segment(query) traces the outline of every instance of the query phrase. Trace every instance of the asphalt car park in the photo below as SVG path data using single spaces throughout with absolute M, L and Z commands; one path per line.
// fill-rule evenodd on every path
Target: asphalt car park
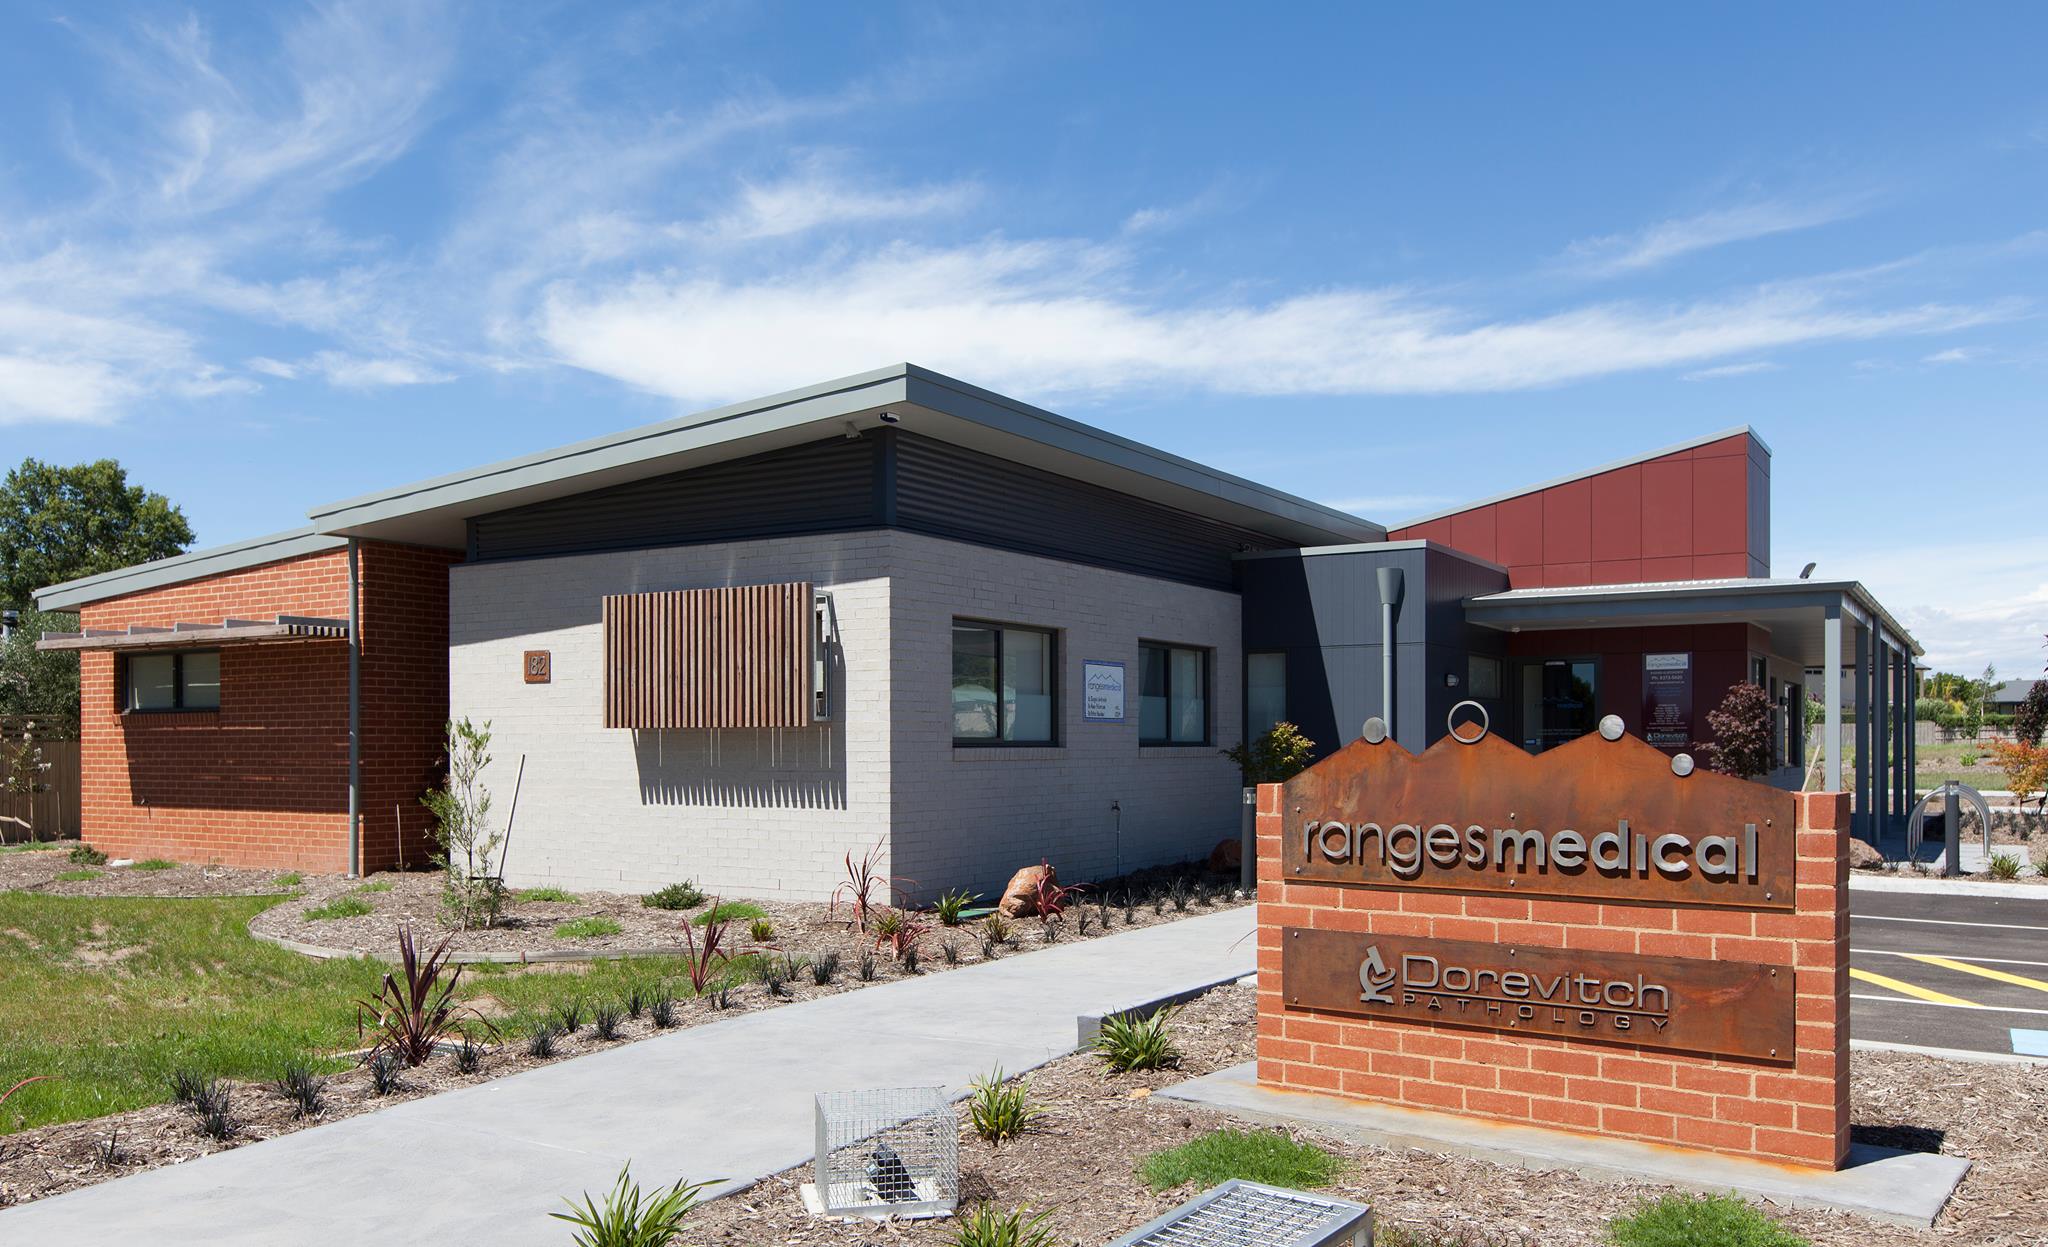
M 2016 885 L 2013 897 L 1883 892 L 1857 889 L 1851 893 L 1851 1027 L 1854 1040 L 2048 1057 L 2048 887 Z

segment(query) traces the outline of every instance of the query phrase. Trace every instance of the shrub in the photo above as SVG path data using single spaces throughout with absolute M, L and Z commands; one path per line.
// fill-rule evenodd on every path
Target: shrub
M 2037 680 L 2030 688 L 2028 694 L 2013 717 L 2013 729 L 2017 741 L 2023 744 L 2039 746 L 2048 730 L 2048 680 Z
M 555 1055 L 557 1043 L 561 1033 L 554 1022 L 544 1020 L 535 1026 L 527 1037 L 527 1051 L 530 1056 L 537 1058 L 547 1058 Z
M 1111 1016 L 1104 1019 L 1093 1048 L 1098 1056 L 1116 1073 L 1166 1068 L 1178 1064 L 1181 1054 L 1170 1033 L 1170 1025 L 1179 1010 L 1167 1008 L 1143 1018 L 1128 1014 Z
M 1021 1136 L 1034 1121 L 1043 1116 L 1042 1111 L 1030 1103 L 1023 1083 L 1006 1084 L 1002 1069 L 998 1067 L 972 1083 L 967 1103 L 969 1121 L 978 1136 L 993 1145 Z
M 1929 697 L 1917 698 L 1914 704 L 1914 720 L 1922 722 L 1937 722 L 1940 714 L 1944 711 L 1950 709 L 1949 703 L 1940 699 Z
M 198 1130 L 204 1135 L 219 1142 L 225 1142 L 238 1132 L 239 1125 L 231 1114 L 231 1094 L 224 1086 L 220 1091 L 218 1100 L 201 1111 L 199 1115 Z
M 616 920 L 604 915 L 593 915 L 558 923 L 553 930 L 554 937 L 561 939 L 577 939 L 598 938 L 619 934 L 623 928 Z
M 1260 784 L 1285 782 L 1307 768 L 1313 757 L 1315 743 L 1304 736 L 1296 725 L 1282 721 L 1251 741 L 1221 752 L 1240 767 L 1243 785 L 1248 787 Z
M 1049 922 L 1060 918 L 1076 896 L 1086 890 L 1087 884 L 1064 886 L 1057 883 L 1048 861 L 1043 858 L 1041 864 L 1045 868 L 1035 879 L 1032 892 L 1033 910 L 1039 917 Z
M 76 869 L 59 872 L 52 877 L 56 881 L 88 881 L 100 878 L 103 872 L 92 869 Z
M 2022 860 L 2015 854 L 2008 852 L 1999 852 L 1992 855 L 1988 864 L 1989 873 L 1995 878 L 2002 880 L 2017 880 L 2020 876 L 2023 865 Z
M 685 945 L 684 959 L 687 978 L 695 995 L 704 995 L 717 968 L 731 959 L 722 946 L 731 923 L 720 915 L 721 906 L 715 902 L 698 920 L 684 923 L 682 929 Z M 696 929 L 700 925 L 703 929 L 702 944 L 698 941 Z
M 941 942 L 941 954 L 948 965 L 957 965 L 959 961 L 960 951 L 956 943 L 950 940 Z
M 920 916 L 907 910 L 889 908 L 877 910 L 872 918 L 871 933 L 875 936 L 877 949 L 886 946 L 900 963 L 914 956 L 919 939 L 930 930 L 930 923 Z
M 468 1035 L 464 1035 L 463 1040 L 454 1053 L 456 1067 L 459 1073 L 472 1074 L 480 1072 L 484 1063 L 485 1049 Z
M 106 865 L 109 859 L 106 854 L 86 844 L 82 843 L 71 848 L 68 854 L 68 861 L 75 865 L 98 866 Z
M 579 998 L 572 997 L 557 1002 L 553 1010 L 553 1017 L 562 1034 L 575 1034 L 582 1025 L 584 1013 L 584 1002 Z
M 301 1119 L 318 1115 L 324 1108 L 323 1093 L 327 1080 L 316 1076 L 310 1067 L 296 1063 L 286 1065 L 272 1089 L 292 1105 L 293 1117 Z
M 1639 1205 L 1635 1211 L 1608 1224 L 1607 1240 L 1616 1247 L 1811 1247 L 1808 1240 L 1783 1228 L 1755 1207 L 1734 1196 L 1672 1194 Z
M 623 1009 L 617 1004 L 608 1001 L 598 1004 L 593 1012 L 592 1020 L 593 1028 L 600 1039 L 607 1041 L 614 1041 L 620 1037 L 625 1017 Z
M 1046 1224 L 1049 1214 L 1029 1216 L 1026 1208 L 997 1211 L 992 1204 L 983 1203 L 960 1219 L 954 1241 L 957 1247 L 1052 1247 L 1057 1240 Z
M 495 924 L 503 904 L 503 852 L 509 830 L 496 830 L 490 818 L 492 795 L 479 778 L 489 764 L 490 722 L 477 726 L 466 718 L 446 722 L 444 747 L 449 770 L 443 787 L 428 792 L 421 800 L 434 816 L 439 849 L 434 860 L 444 869 L 444 908 L 451 923 L 464 929 Z
M 752 921 L 749 927 L 749 934 L 752 941 L 756 943 L 767 943 L 773 941 L 775 934 L 775 929 L 772 922 L 764 918 L 759 918 Z
M 960 925 L 964 913 L 980 895 L 962 891 L 950 891 L 941 894 L 934 905 L 934 912 L 939 922 L 946 927 L 956 927 Z
M 703 904 L 707 897 L 692 880 L 668 885 L 642 897 L 642 904 L 647 907 L 672 911 L 693 909 Z
M 775 962 L 771 959 L 762 963 L 759 969 L 759 979 L 770 998 L 780 998 L 788 996 L 788 975 L 784 966 Z
M 2048 790 L 2048 745 L 2014 742 L 1995 742 L 1991 748 L 1994 759 L 2005 775 L 2008 790 L 2012 792 L 2015 805 L 2021 805 L 2030 800 L 2044 797 L 2044 790 Z
M 658 1029 L 666 1029 L 675 1025 L 677 1019 L 676 1010 L 676 1002 L 673 996 L 664 991 L 654 998 L 649 1008 L 650 1021 Z
M 223 1103 L 227 1094 L 225 1086 L 217 1079 L 203 1076 L 189 1069 L 178 1069 L 171 1074 L 170 1082 L 174 1100 L 179 1104 L 203 1115 Z
M 1008 944 L 1014 939 L 1014 933 L 1010 921 L 1000 913 L 990 913 L 983 922 L 984 939 L 999 944 Z
M 472 1007 L 454 1002 L 462 971 L 448 962 L 449 942 L 446 938 L 423 959 L 418 955 L 410 927 L 400 927 L 400 973 L 385 973 L 377 996 L 356 1001 L 359 1035 L 375 1034 L 370 1056 L 389 1055 L 411 1068 L 426 1062 L 439 1044 L 454 1034 L 466 1034 L 466 1027 L 473 1024 L 494 1035 L 497 1029 Z
M 1978 757 L 1975 753 L 1965 752 L 1960 754 L 1958 759 L 1959 765 L 1966 768 L 1975 766 L 1978 761 Z
M 1742 778 L 1753 778 L 1766 774 L 1771 768 L 1773 737 L 1773 709 L 1768 691 L 1761 686 L 1744 681 L 1731 686 L 1718 708 L 1708 714 L 1707 721 L 1713 735 L 1712 742 L 1694 742 L 1702 762 L 1708 769 Z
M 382 1051 L 373 1054 L 366 1065 L 370 1076 L 373 1090 L 377 1096 L 388 1096 L 400 1088 L 399 1074 L 404 1067 L 404 1061 L 396 1054 L 389 1051 Z
M 131 869 L 136 871 L 153 872 L 175 869 L 179 863 L 166 859 L 158 858 L 139 860 L 133 864 Z
M 359 917 L 374 913 L 374 905 L 356 896 L 340 896 L 320 906 L 307 909 L 303 916 L 310 921 L 323 921 Z
M 887 907 L 902 884 L 915 882 L 881 874 L 878 867 L 884 852 L 883 842 L 879 841 L 856 863 L 850 850 L 845 855 L 846 880 L 836 888 L 831 899 L 831 911 L 835 912 L 843 897 L 854 913 L 854 921 L 863 932 L 867 931 L 873 910 L 878 906 Z
M 680 1180 L 668 1188 L 643 1193 L 639 1185 L 630 1179 L 630 1165 L 623 1168 L 613 1188 L 600 1204 L 586 1192 L 581 1205 L 565 1199 L 570 1211 L 551 1213 L 551 1217 L 578 1227 L 572 1240 L 576 1247 L 667 1247 L 680 1236 L 683 1221 L 709 1183 L 687 1184 Z
M 841 965 L 841 957 L 837 951 L 828 951 L 811 962 L 809 967 L 814 986 L 829 986 L 835 979 Z
M 1139 1174 L 1155 1192 L 1191 1183 L 1203 1189 L 1235 1178 L 1296 1189 L 1312 1189 L 1330 1184 L 1346 1167 L 1344 1159 L 1318 1146 L 1295 1140 L 1282 1131 L 1223 1128 L 1180 1145 L 1152 1153 L 1140 1163 Z
M 874 982 L 877 977 L 877 963 L 872 953 L 864 952 L 858 965 L 857 972 L 858 977 L 861 982 Z
M 579 900 L 578 896 L 559 887 L 551 886 L 544 886 L 522 890 L 516 896 L 516 900 L 523 903 L 575 903 Z
M 766 912 L 757 905 L 747 902 L 722 902 L 714 901 L 711 906 L 691 920 L 697 926 L 707 926 L 713 922 L 746 921 L 768 917 Z
M 628 1016 L 637 1021 L 645 1011 L 650 997 L 649 988 L 636 984 L 629 988 L 625 1001 L 625 1009 Z

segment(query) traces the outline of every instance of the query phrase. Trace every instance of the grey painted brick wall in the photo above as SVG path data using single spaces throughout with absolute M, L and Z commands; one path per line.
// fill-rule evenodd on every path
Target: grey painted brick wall
M 1239 598 L 1230 593 L 900 532 L 877 531 L 456 566 L 451 572 L 451 705 L 455 714 L 493 723 L 495 763 L 485 777 L 505 812 L 521 754 L 527 760 L 506 874 L 510 883 L 638 892 L 687 877 L 720 894 L 825 899 L 844 876 L 843 855 L 885 843 L 884 868 L 929 895 L 951 886 L 992 892 L 1017 867 L 1050 857 L 1069 881 L 1200 855 L 1238 827 L 1237 771 L 1217 750 L 1239 738 Z M 832 591 L 840 635 L 831 725 L 807 730 L 632 732 L 601 727 L 601 597 L 607 593 L 806 580 Z M 1052 628 L 1060 632 L 1062 743 L 1052 748 L 957 750 L 951 741 L 951 623 L 958 615 Z M 1141 638 L 1214 649 L 1210 714 L 1215 744 L 1181 748 L 1138 747 L 1137 650 Z M 1123 660 L 1130 675 L 1128 722 L 1118 725 L 1082 723 L 1080 685 L 1083 658 Z M 524 685 L 520 654 L 529 648 L 552 651 L 553 683 Z M 1122 806 L 1120 839 L 1111 801 Z

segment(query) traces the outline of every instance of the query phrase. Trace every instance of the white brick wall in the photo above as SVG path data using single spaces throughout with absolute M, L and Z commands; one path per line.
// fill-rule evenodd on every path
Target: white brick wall
M 452 713 L 493 723 L 495 763 L 485 778 L 507 813 L 520 755 L 527 759 L 506 873 L 510 884 L 638 891 L 693 877 L 709 892 L 825 899 L 844 876 L 843 859 L 887 837 L 886 870 L 917 882 L 926 896 L 949 886 L 991 892 L 1017 867 L 1050 857 L 1070 881 L 1202 854 L 1238 827 L 1236 769 L 1216 751 L 1239 737 L 1239 600 L 1237 595 L 903 533 L 882 531 L 456 566 L 450 573 Z M 633 732 L 602 728 L 600 599 L 607 593 L 807 580 L 833 592 L 843 661 L 833 678 L 834 723 L 812 730 Z M 1049 749 L 954 749 L 950 701 L 951 623 L 957 615 L 1051 628 L 1060 632 L 1061 744 Z M 1137 746 L 1137 646 L 1141 638 L 1214 648 L 1211 718 L 1217 746 L 1166 749 Z M 1124 661 L 1129 675 L 1129 722 L 1114 726 L 1081 722 L 1081 661 L 1090 657 Z M 521 652 L 552 650 L 552 684 L 523 684 Z M 1122 808 L 1120 844 L 1112 800 Z

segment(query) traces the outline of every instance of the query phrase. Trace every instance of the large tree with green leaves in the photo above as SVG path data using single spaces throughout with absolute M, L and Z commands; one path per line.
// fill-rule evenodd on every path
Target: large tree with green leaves
M 112 458 L 68 467 L 30 458 L 0 481 L 0 606 L 28 607 L 34 589 L 184 552 L 194 537 L 184 514 L 163 495 L 128 484 L 126 471 Z
M 77 651 L 39 651 L 34 642 L 44 632 L 74 631 L 80 626 L 77 614 L 47 613 L 24 609 L 19 625 L 0 644 L 0 721 L 14 718 L 75 720 L 79 711 L 79 661 Z

